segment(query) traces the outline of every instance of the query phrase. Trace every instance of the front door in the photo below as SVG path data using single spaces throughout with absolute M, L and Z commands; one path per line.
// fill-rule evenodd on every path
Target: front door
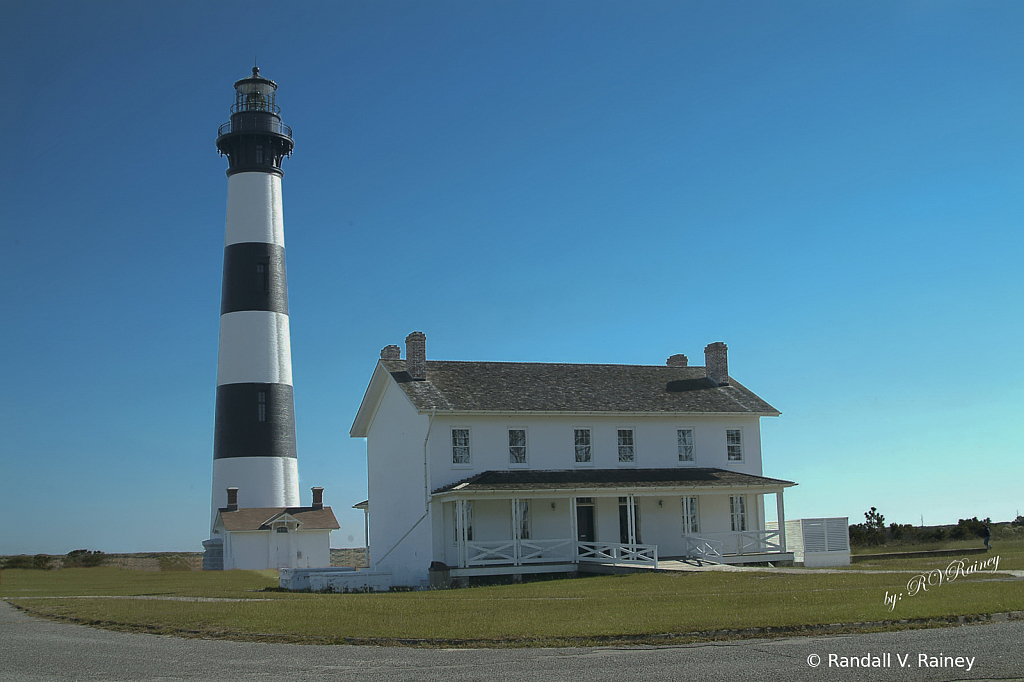
M 275 539 L 276 568 L 292 568 L 291 557 L 291 546 L 290 535 L 285 527 L 277 527 L 272 535 Z
M 596 538 L 594 517 L 594 505 L 577 505 L 577 520 L 578 542 L 595 542 Z

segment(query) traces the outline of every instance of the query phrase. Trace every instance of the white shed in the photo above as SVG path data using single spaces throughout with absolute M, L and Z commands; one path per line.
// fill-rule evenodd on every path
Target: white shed
M 836 517 L 789 520 L 785 522 L 786 549 L 794 555 L 794 561 L 808 567 L 846 566 L 850 564 L 850 553 L 848 517 Z M 768 528 L 777 528 L 777 523 L 769 521 Z
M 308 507 L 236 508 L 228 507 L 218 510 L 214 525 L 213 537 L 221 539 L 223 548 L 223 570 L 238 569 L 317 568 L 330 566 L 330 532 L 340 527 L 331 508 L 323 506 L 315 491 L 314 504 Z

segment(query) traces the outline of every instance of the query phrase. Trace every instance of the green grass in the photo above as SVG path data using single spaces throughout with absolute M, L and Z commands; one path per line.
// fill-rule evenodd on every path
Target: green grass
M 891 613 L 884 604 L 884 594 L 906 591 L 907 574 L 808 573 L 794 574 L 707 572 L 596 577 L 446 591 L 343 595 L 320 595 L 260 591 L 276 584 L 275 572 L 146 572 L 99 568 L 52 571 L 4 570 L 0 595 L 33 614 L 122 629 L 216 637 L 289 639 L 317 642 L 420 640 L 456 640 L 488 645 L 576 643 L 726 629 L 779 628 L 904 619 L 945 619 L 958 616 L 1024 610 L 1024 590 L 1021 581 L 989 580 L 994 576 L 968 576 L 901 600 Z M 39 598 L 91 595 L 153 595 L 167 597 L 212 597 L 245 600 L 228 602 L 205 602 L 156 600 Z
M 999 570 L 1024 570 L 1024 538 L 1014 539 L 992 540 L 992 549 L 985 554 L 966 554 L 962 557 L 970 562 L 982 561 L 999 555 Z M 956 555 L 949 557 L 922 557 L 864 560 L 851 564 L 850 569 L 913 570 L 926 570 L 945 567 Z M 855 549 L 854 554 L 879 554 L 897 552 L 912 552 L 954 549 L 976 549 L 984 545 L 976 540 L 964 540 L 922 544 L 890 545 Z

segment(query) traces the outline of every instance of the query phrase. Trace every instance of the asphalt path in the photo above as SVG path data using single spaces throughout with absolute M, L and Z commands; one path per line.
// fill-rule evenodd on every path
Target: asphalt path
M 609 647 L 545 649 L 441 649 L 273 644 L 190 639 L 116 632 L 32 618 L 0 600 L 0 680 L 16 682 L 209 680 L 219 682 L 344 680 L 380 682 L 498 680 L 514 682 L 589 680 L 758 680 L 812 681 L 855 680 L 1024 680 L 1024 620 L 914 631 L 833 636 L 751 640 L 661 647 Z M 855 667 L 855 663 L 888 667 Z

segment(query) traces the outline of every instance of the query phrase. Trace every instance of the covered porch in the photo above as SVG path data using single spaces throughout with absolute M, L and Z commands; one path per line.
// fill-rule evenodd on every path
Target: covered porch
M 435 560 L 446 564 L 455 576 L 585 570 L 594 565 L 657 569 L 664 559 L 696 559 L 720 563 L 791 562 L 793 556 L 785 551 L 783 490 L 794 483 L 714 469 L 681 468 L 676 470 L 603 470 L 487 472 L 434 493 L 436 531 Z M 773 497 L 780 529 L 766 529 L 765 498 Z

